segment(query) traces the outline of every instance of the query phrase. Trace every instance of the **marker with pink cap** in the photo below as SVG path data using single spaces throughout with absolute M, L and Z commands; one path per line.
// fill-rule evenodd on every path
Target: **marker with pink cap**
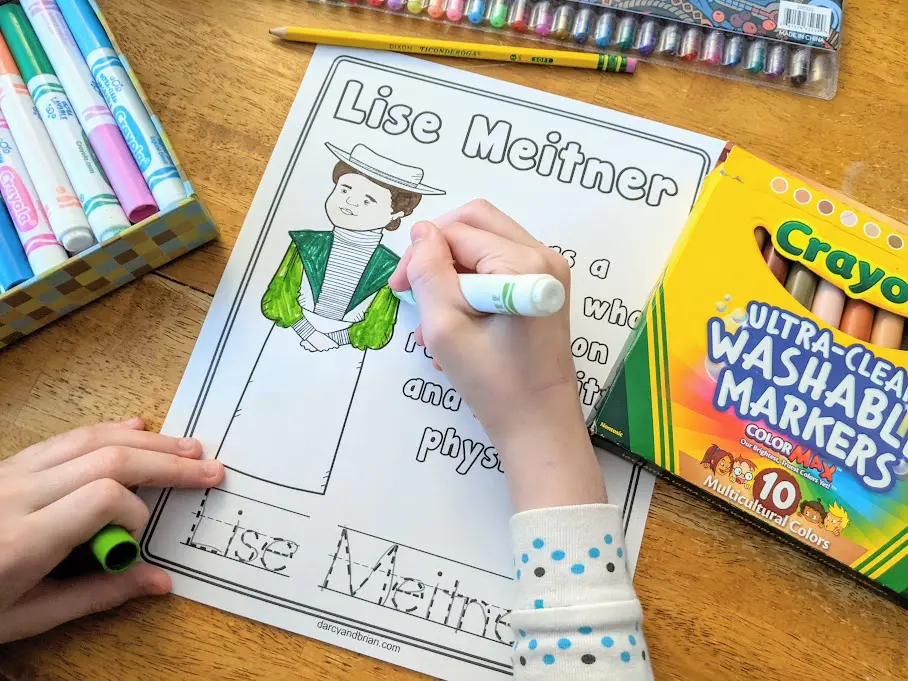
M 130 222 L 139 222 L 158 212 L 158 207 L 107 105 L 99 92 L 89 69 L 56 3 L 52 0 L 22 0 L 21 3 L 67 95 L 109 181 Z

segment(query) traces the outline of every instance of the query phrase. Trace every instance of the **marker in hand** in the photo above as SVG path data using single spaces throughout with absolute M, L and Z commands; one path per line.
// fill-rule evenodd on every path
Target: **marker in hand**
M 478 312 L 536 317 L 548 317 L 562 309 L 565 301 L 565 287 L 559 280 L 548 274 L 516 275 L 484 274 L 459 274 L 461 292 L 469 305 Z M 401 292 L 393 291 L 394 295 L 403 302 L 413 305 L 417 304 L 411 290 Z

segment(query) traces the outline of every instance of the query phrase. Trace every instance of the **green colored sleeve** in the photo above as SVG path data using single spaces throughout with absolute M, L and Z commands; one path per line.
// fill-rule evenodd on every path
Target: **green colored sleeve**
M 378 292 L 367 310 L 363 320 L 349 327 L 349 336 L 351 345 L 360 350 L 370 349 L 375 350 L 383 348 L 391 340 L 398 310 L 399 302 L 387 285 Z
M 291 326 L 300 320 L 303 316 L 298 300 L 300 286 L 302 278 L 302 263 L 296 247 L 291 243 L 276 273 L 272 279 L 262 299 L 261 307 L 263 315 L 274 322 L 279 327 L 286 328 Z

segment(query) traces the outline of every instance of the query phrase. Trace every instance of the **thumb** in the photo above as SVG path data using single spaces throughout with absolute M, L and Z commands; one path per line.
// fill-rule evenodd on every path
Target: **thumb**
M 468 307 L 461 292 L 458 275 L 454 266 L 454 259 L 447 241 L 439 229 L 431 222 L 424 221 L 415 223 L 411 231 L 411 239 L 410 258 L 407 267 L 407 276 L 421 316 L 424 321 L 441 311 L 453 308 L 466 312 Z

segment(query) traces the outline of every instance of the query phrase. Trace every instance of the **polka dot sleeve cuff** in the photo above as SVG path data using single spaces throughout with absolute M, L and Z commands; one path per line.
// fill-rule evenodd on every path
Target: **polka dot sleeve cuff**
M 652 679 L 652 675 L 645 641 L 641 630 L 642 610 L 633 588 L 627 568 L 620 507 L 598 504 L 535 510 L 518 514 L 511 520 L 517 584 L 517 596 L 511 622 L 515 637 L 514 666 L 517 681 L 570 680 Z

